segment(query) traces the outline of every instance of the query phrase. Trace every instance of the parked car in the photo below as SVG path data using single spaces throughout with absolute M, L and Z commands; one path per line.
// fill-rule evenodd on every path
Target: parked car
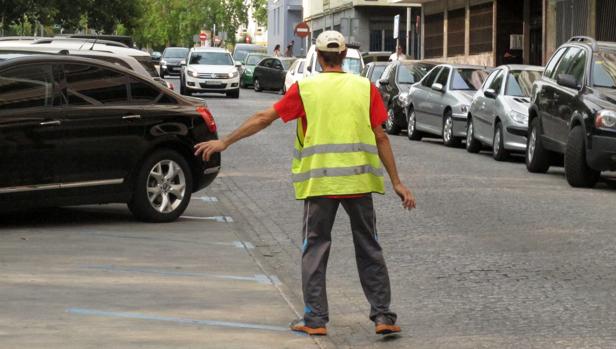
M 361 76 L 368 78 L 373 84 L 376 84 L 382 75 L 385 69 L 389 63 L 385 61 L 385 62 L 378 61 L 380 62 L 373 62 L 367 63 L 361 73 Z
M 254 90 L 258 92 L 264 90 L 271 90 L 284 92 L 285 80 L 287 72 L 292 64 L 297 58 L 275 57 L 271 58 L 266 58 L 259 62 L 254 70 L 253 77 L 253 84 Z
M 408 106 L 408 100 L 406 96 L 412 84 L 416 83 L 434 67 L 436 63 L 421 61 L 395 61 L 388 64 L 377 84 L 380 93 L 388 112 L 388 118 L 384 126 L 386 131 L 390 134 L 398 134 L 402 128 L 406 127 L 406 116 L 405 111 Z
M 157 51 L 153 51 L 151 54 L 151 55 L 153 62 L 158 63 L 159 63 L 162 56 L 162 54 L 161 53 Z
M 573 37 L 570 41 L 559 47 L 549 60 L 542 77 L 534 82 L 529 113 L 529 128 L 526 161 L 527 169 L 531 172 L 545 173 L 556 159 L 564 155 L 565 176 L 570 185 L 576 187 L 593 187 L 598 180 L 601 171 L 616 170 L 616 42 L 599 42 L 587 37 Z
M 424 134 L 430 134 L 442 137 L 444 144 L 448 146 L 458 146 L 466 136 L 467 117 L 474 92 L 481 87 L 489 72 L 484 66 L 442 64 L 435 67 L 417 84 L 413 85 L 408 94 L 409 107 L 407 109 L 408 118 L 407 127 L 407 134 L 410 140 L 420 140 Z
M 181 69 L 181 62 L 186 60 L 189 49 L 184 47 L 166 47 L 160 59 L 160 75 L 163 79 L 166 74 L 173 75 L 180 75 Z
M 181 96 L 130 70 L 98 60 L 62 55 L 9 53 L 0 55 L 0 149 L 0 161 L 4 169 L 0 172 L 0 208 L 7 209 L 124 202 L 138 219 L 153 222 L 169 222 L 180 216 L 190 202 L 191 194 L 209 185 L 220 170 L 220 155 L 206 162 L 193 155 L 193 147 L 196 143 L 217 138 L 215 121 L 206 106 L 199 100 Z
M 494 159 L 501 161 L 506 159 L 511 151 L 526 151 L 526 137 L 528 126 L 528 109 L 530 105 L 530 96 L 533 82 L 542 75 L 543 67 L 524 65 L 503 65 L 494 70 L 474 96 L 468 116 L 467 126 L 466 147 L 467 151 L 474 153 L 479 152 L 484 145 L 491 147 Z
M 386 51 L 369 51 L 371 52 L 366 52 L 362 53 L 362 58 L 365 64 L 367 64 L 373 62 L 388 62 L 392 52 Z
M 235 65 L 230 53 L 222 48 L 205 47 L 203 48 L 194 48 L 190 49 L 186 63 L 182 70 L 180 81 L 180 88 L 181 94 L 190 95 L 193 93 L 204 92 L 225 93 L 227 97 L 235 98 L 239 98 L 240 94 L 239 80 L 240 80 L 238 68 L 239 64 Z
M 360 52 L 357 46 L 347 44 L 347 53 L 346 57 L 343 61 L 342 67 L 344 71 L 350 73 L 354 74 L 359 75 L 363 69 L 364 65 Z M 306 59 L 306 68 L 304 72 L 304 77 L 318 74 L 324 70 L 322 68 L 318 62 L 317 57 L 316 46 L 312 45 L 309 49 L 305 59 Z
M 267 55 L 267 47 L 255 44 L 244 44 L 240 43 L 235 45 L 233 52 L 233 58 L 235 62 L 245 63 L 248 54 L 253 53 L 259 53 Z
M 240 81 L 240 87 L 245 88 L 253 85 L 253 74 L 255 66 L 263 59 L 270 56 L 263 53 L 248 53 L 245 58 L 242 64 L 241 74 Z
M 287 93 L 286 92 L 294 83 L 298 82 L 303 78 L 303 74 L 305 69 L 305 59 L 296 59 L 288 70 L 285 79 L 284 88 L 283 92 Z

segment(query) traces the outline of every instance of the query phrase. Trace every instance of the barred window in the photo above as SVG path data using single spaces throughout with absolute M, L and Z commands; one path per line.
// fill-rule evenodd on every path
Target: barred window
M 465 51 L 465 16 L 466 10 L 464 8 L 456 10 L 448 11 L 447 40 L 447 55 L 450 56 L 464 55 Z
M 493 2 L 487 3 L 470 7 L 470 46 L 469 44 L 470 54 L 477 54 L 487 52 L 491 52 L 493 48 L 492 36 L 493 32 Z
M 437 14 L 429 15 L 425 16 L 424 21 L 424 57 L 426 58 L 443 57 L 443 42 L 444 20 L 444 16 L 442 12 Z

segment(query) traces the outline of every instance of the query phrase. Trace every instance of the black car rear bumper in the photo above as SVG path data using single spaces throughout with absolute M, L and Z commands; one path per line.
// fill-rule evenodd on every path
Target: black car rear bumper
M 195 192 L 206 187 L 214 181 L 218 174 L 221 168 L 221 158 L 219 153 L 213 155 L 210 161 L 206 162 L 198 160 L 201 164 L 200 168 L 198 173 L 195 173 L 195 178 L 193 192 Z
M 616 170 L 616 137 L 600 136 L 591 136 L 591 146 L 587 151 L 587 161 L 589 166 L 594 169 L 599 171 Z

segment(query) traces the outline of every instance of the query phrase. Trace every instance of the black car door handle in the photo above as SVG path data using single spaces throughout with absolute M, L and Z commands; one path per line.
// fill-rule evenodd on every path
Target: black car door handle
M 39 123 L 40 126 L 54 126 L 61 125 L 61 121 L 59 120 L 52 120 L 48 121 L 44 121 Z
M 137 119 L 141 119 L 141 115 L 135 114 L 130 114 L 132 115 L 127 115 L 122 117 L 122 119 L 127 120 Z

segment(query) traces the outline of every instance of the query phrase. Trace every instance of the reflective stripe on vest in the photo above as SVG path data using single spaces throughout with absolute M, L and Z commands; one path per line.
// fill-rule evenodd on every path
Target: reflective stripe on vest
M 311 156 L 315 154 L 334 153 L 341 153 L 360 152 L 360 151 L 373 154 L 378 154 L 378 148 L 374 145 L 359 143 L 351 143 L 347 144 L 329 144 L 317 145 L 305 148 L 301 150 L 294 149 L 294 159 L 300 160 L 303 158 Z
M 370 95 L 371 87 L 368 79 L 349 74 L 339 73 L 323 73 L 316 76 L 304 79 L 298 83 L 300 95 L 306 114 L 306 130 L 303 129 L 301 120 L 298 120 L 294 156 L 292 166 L 292 178 L 297 200 L 310 197 L 333 195 L 347 195 L 369 193 L 384 193 L 383 173 L 376 143 L 375 135 L 370 123 Z

